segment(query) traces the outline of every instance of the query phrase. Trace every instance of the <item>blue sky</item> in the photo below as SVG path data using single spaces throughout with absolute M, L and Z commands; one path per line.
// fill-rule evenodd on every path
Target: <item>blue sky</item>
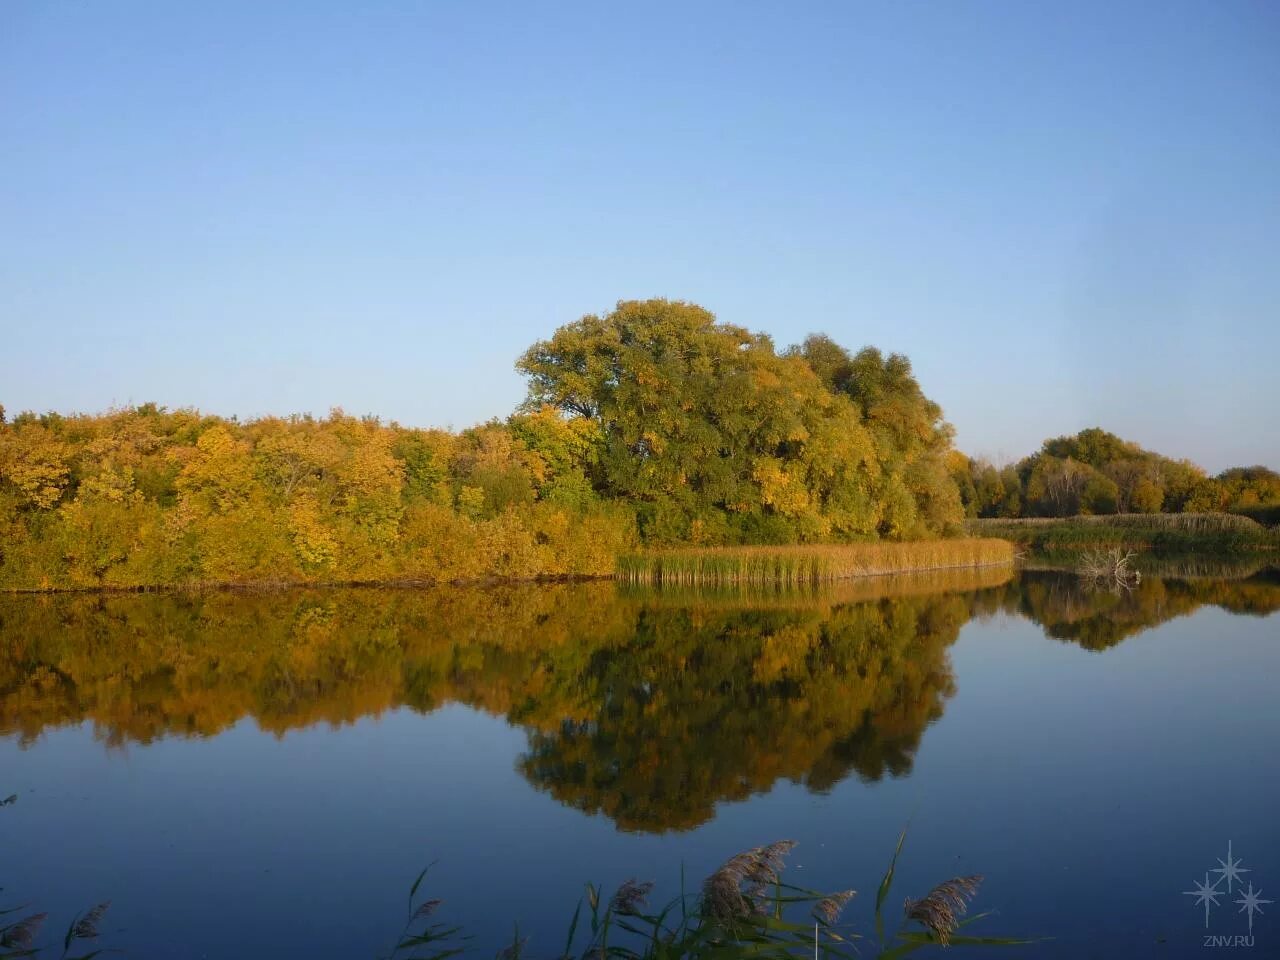
M 1280 459 L 1280 7 L 1268 2 L 786 4 L 96 3 L 7 0 L 0 14 L 0 399 L 9 410 L 91 410 L 146 400 L 240 416 L 343 408 L 416 425 L 466 425 L 509 412 L 524 393 L 513 359 L 559 325 L 628 297 L 686 298 L 788 345 L 812 331 L 906 353 L 969 452 L 1004 459 L 1027 454 L 1045 438 L 1095 424 L 1210 468 Z

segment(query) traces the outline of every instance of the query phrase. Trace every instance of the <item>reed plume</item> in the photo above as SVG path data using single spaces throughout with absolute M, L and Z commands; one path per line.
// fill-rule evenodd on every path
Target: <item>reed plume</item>
M 615 913 L 625 915 L 635 915 L 647 902 L 647 898 L 655 884 L 651 881 L 640 882 L 634 879 L 628 879 L 619 888 L 612 898 L 611 907 Z
M 24 951 L 30 947 L 41 927 L 47 918 L 47 913 L 41 913 L 28 916 L 0 932 L 0 947 L 13 948 L 20 951 Z
M 76 921 L 72 928 L 71 934 L 73 939 L 93 939 L 99 936 L 98 926 L 110 905 L 110 900 L 97 904 Z
M 443 901 L 439 899 L 430 899 L 425 901 L 418 907 L 413 916 L 414 920 L 425 918 L 431 916 Z
M 776 842 L 740 853 L 731 858 L 707 878 L 703 886 L 702 911 L 706 916 L 721 924 L 761 915 L 763 911 L 762 902 L 770 885 L 777 883 L 786 856 L 795 845 L 795 841 Z
M 826 895 L 811 910 L 813 916 L 829 926 L 834 924 L 838 921 L 842 911 L 846 905 L 857 893 L 853 890 L 846 890 Z
M 920 900 L 905 899 L 904 912 L 907 918 L 919 922 L 935 934 L 942 945 L 947 945 L 953 932 L 967 909 L 968 901 L 974 897 L 983 878 L 978 875 L 953 878 L 934 887 L 927 896 Z

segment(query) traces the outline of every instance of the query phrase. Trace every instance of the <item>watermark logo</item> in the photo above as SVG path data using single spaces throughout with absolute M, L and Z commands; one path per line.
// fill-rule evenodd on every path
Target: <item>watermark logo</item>
M 1243 866 L 1243 859 L 1233 857 L 1232 845 L 1229 841 L 1226 859 L 1217 859 L 1219 866 L 1206 871 L 1203 882 L 1194 880 L 1192 890 L 1183 891 L 1184 896 L 1193 897 L 1195 906 L 1203 908 L 1205 929 L 1211 929 L 1211 913 L 1214 908 L 1231 904 L 1240 905 L 1235 914 L 1245 914 L 1246 933 L 1214 933 L 1205 935 L 1203 945 L 1207 947 L 1253 947 L 1255 942 L 1253 931 L 1255 916 L 1265 915 L 1261 906 L 1271 904 L 1272 900 L 1263 898 L 1261 889 L 1255 890 L 1251 877 L 1247 883 L 1242 875 L 1254 871 Z M 1210 878 L 1214 873 L 1218 876 L 1210 882 Z M 1233 900 L 1232 896 L 1238 893 L 1239 897 Z

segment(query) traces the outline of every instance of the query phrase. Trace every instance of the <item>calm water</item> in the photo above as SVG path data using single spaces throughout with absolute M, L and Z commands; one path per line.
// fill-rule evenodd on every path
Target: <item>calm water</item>
M 0 812 L 0 906 L 29 900 L 64 928 L 74 910 L 109 897 L 108 943 L 138 957 L 373 957 L 399 932 L 408 885 L 423 865 L 436 861 L 425 887 L 476 935 L 475 956 L 492 956 L 517 920 L 534 957 L 556 954 L 583 883 L 653 877 L 666 894 L 678 889 L 680 863 L 696 879 L 745 846 L 794 838 L 793 879 L 809 886 L 862 891 L 845 917 L 863 926 L 898 831 L 911 821 L 893 901 L 961 872 L 987 875 L 977 905 L 1000 911 L 975 932 L 1057 938 L 1008 956 L 1203 956 L 1204 912 L 1183 894 L 1232 849 L 1263 896 L 1280 902 L 1280 698 L 1280 576 L 1273 570 L 1216 578 L 1148 579 L 1130 595 L 1084 590 L 1071 575 L 999 572 L 862 583 L 811 595 L 644 593 L 602 584 L 410 591 L 311 591 L 250 595 L 9 598 L 0 600 L 0 794 L 19 798 Z M 1280 905 L 1254 918 L 1255 957 L 1280 955 Z M 1211 934 L 1246 933 L 1236 890 L 1210 913 Z

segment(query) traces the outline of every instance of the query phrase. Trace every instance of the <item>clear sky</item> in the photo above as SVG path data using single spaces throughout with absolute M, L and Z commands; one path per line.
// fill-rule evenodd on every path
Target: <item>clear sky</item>
M 513 359 L 556 326 L 629 297 L 689 299 L 787 345 L 811 331 L 908 354 L 927 393 L 943 405 L 965 451 L 1003 459 L 1028 454 L 1044 438 L 1095 424 L 1210 468 L 1280 459 L 1280 3 L 1259 0 L 1170 2 L 616 3 L 107 3 L 6 0 L 0 6 L 0 402 L 10 409 L 92 411 L 145 400 L 239 416 L 342 408 L 411 424 L 464 426 L 509 412 L 524 393 Z

